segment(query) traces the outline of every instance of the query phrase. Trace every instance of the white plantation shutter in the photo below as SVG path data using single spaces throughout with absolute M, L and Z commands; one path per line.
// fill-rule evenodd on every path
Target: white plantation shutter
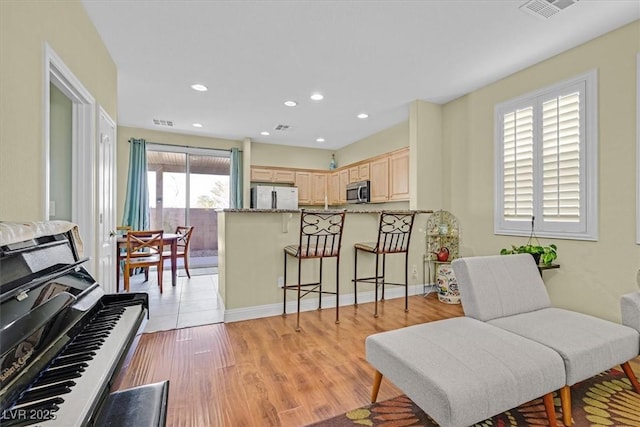
M 504 217 L 513 220 L 524 220 L 529 221 L 533 213 L 533 189 L 534 185 L 533 176 L 533 107 L 528 107 L 505 114 L 503 119 L 504 147 L 503 169 L 504 195 L 503 213 Z
M 553 98 L 542 103 L 542 176 L 543 193 L 542 208 L 544 221 L 580 222 L 581 197 L 580 190 L 580 127 L 581 119 L 580 92 L 575 92 L 570 94 Z
M 496 187 L 494 228 L 497 234 L 528 235 L 531 231 L 531 218 L 535 217 L 535 233 L 542 237 L 560 237 L 593 240 L 597 238 L 596 186 L 597 181 L 596 74 L 593 72 L 523 97 L 496 106 Z

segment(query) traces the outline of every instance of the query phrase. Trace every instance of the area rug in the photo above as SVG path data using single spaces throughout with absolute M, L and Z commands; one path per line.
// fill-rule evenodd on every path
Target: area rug
M 640 427 L 640 395 L 634 392 L 629 381 L 621 371 L 613 369 L 591 379 L 572 386 L 572 398 L 574 426 L 578 427 L 597 426 Z M 360 408 L 321 422 L 313 424 L 314 427 L 343 427 L 366 426 L 388 427 L 407 426 L 421 426 L 434 427 L 439 426 L 405 395 L 399 397 Z M 542 399 L 536 399 L 517 408 L 503 413 L 475 425 L 479 427 L 490 427 L 541 426 L 548 425 Z M 554 399 L 559 426 L 563 426 L 559 395 L 555 393 Z

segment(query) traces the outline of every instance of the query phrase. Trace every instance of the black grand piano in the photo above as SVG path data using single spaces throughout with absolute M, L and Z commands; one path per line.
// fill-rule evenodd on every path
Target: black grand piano
M 144 293 L 106 294 L 83 266 L 82 245 L 76 225 L 63 221 L 0 224 L 0 423 L 1 427 L 30 425 L 63 427 L 70 426 L 165 426 L 168 392 L 168 381 L 112 392 L 122 365 L 130 359 L 148 317 L 148 296 Z

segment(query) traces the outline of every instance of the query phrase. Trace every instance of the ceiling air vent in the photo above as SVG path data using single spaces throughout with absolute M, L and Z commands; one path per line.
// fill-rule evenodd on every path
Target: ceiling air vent
M 566 8 L 574 4 L 580 0 L 530 0 L 519 8 L 526 13 L 545 19 L 552 17 Z
M 174 122 L 170 120 L 165 120 L 153 119 L 153 123 L 158 126 L 172 127 L 174 126 Z
M 274 129 L 277 131 L 286 131 L 290 129 L 290 127 L 289 125 L 279 124 L 277 125 L 276 125 Z

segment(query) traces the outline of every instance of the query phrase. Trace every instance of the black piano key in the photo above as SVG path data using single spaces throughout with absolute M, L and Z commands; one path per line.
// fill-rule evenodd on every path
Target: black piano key
M 53 367 L 51 366 L 44 370 L 41 376 L 44 375 L 49 372 L 54 373 L 61 370 L 83 370 L 89 366 L 86 362 L 80 362 L 78 363 L 70 364 L 57 367 Z
M 30 389 L 22 395 L 18 402 L 19 404 L 23 404 L 33 402 L 39 400 L 56 397 L 65 394 L 70 393 L 72 388 L 76 383 L 69 380 L 63 382 L 45 386 L 35 389 Z
M 83 345 L 77 345 L 71 346 L 66 349 L 69 353 L 75 353 L 87 351 L 96 351 L 98 350 L 102 347 L 102 343 L 98 342 L 94 342 L 89 344 Z
M 99 342 L 103 343 L 105 341 L 105 337 L 104 337 L 92 335 L 81 336 L 79 335 L 75 337 L 75 338 L 68 346 L 79 344 L 80 345 L 86 343 L 95 342 Z
M 39 386 L 70 379 L 77 378 L 81 377 L 85 369 L 83 368 L 74 367 L 73 369 L 67 369 L 66 367 L 62 369 L 58 369 L 50 371 L 46 371 L 37 381 L 35 385 Z
M 83 339 L 105 339 L 109 336 L 110 332 L 110 330 L 109 330 L 98 333 L 84 333 L 78 336 Z M 71 342 L 75 344 L 75 341 Z
M 69 356 L 69 357 L 58 358 L 49 366 L 55 367 L 68 365 L 73 363 L 92 360 L 96 353 L 92 352 L 94 354 L 85 354 Z
M 106 326 L 101 326 L 94 328 L 88 328 L 84 330 L 83 331 L 81 335 L 86 336 L 90 334 L 96 334 L 109 331 L 113 329 L 113 325 L 104 325 Z

